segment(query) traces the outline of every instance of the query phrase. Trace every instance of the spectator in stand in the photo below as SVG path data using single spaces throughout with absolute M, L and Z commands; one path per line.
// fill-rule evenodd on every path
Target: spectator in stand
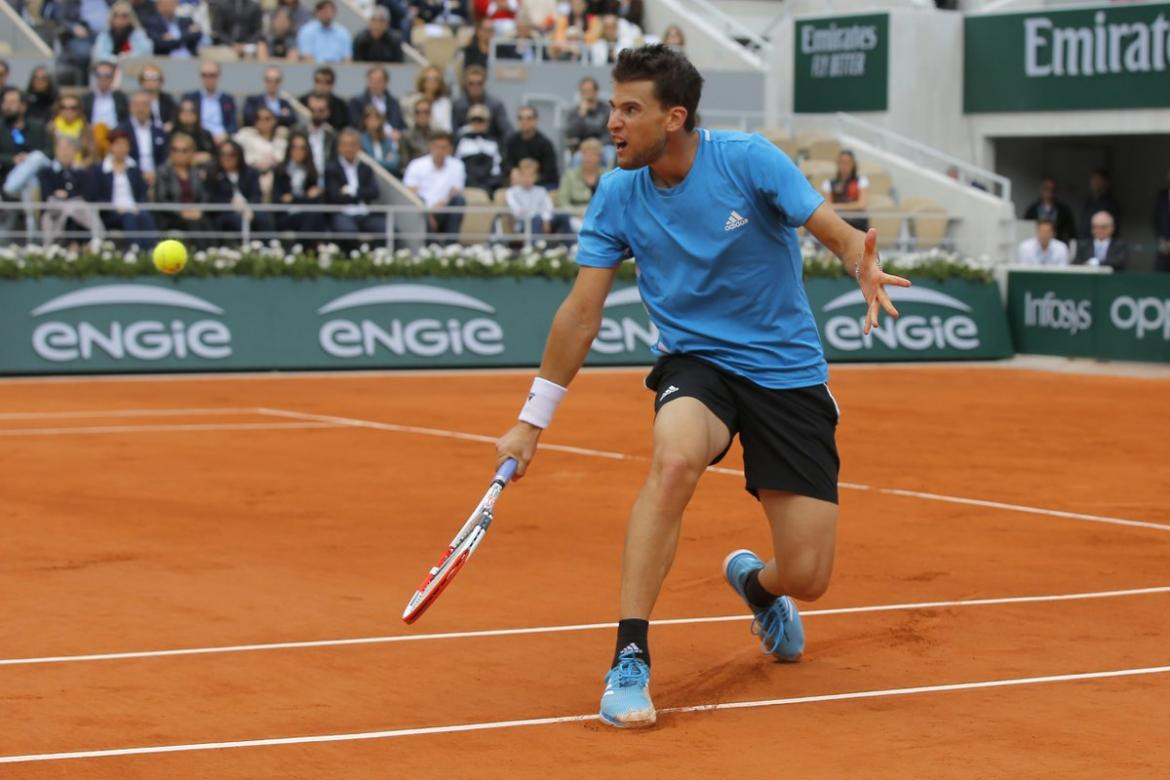
M 1080 239 L 1077 243 L 1075 265 L 1109 266 L 1115 271 L 1124 271 L 1128 260 L 1128 249 L 1123 239 L 1115 237 L 1115 223 L 1113 215 L 1107 211 L 1103 210 L 1092 215 L 1090 226 L 1092 234 L 1091 240 Z
M 521 6 L 516 17 L 518 23 L 521 19 L 540 34 L 552 32 L 557 20 L 558 4 L 557 0 L 522 0 Z
M 559 183 L 559 175 L 556 150 L 551 141 L 538 130 L 539 117 L 536 108 L 531 105 L 523 105 L 518 112 L 519 130 L 508 139 L 504 151 L 505 166 L 504 175 L 510 182 L 512 170 L 524 159 L 529 158 L 536 160 L 540 168 L 539 184 L 547 189 L 555 189 Z
M 200 77 L 202 88 L 198 91 L 187 93 L 183 98 L 196 100 L 201 125 L 210 133 L 218 145 L 235 133 L 238 128 L 236 105 L 233 96 L 223 93 L 220 88 L 221 69 L 217 62 L 202 62 L 200 68 Z
M 25 93 L 26 108 L 26 115 L 43 123 L 47 124 L 51 118 L 58 99 L 58 91 L 52 75 L 46 66 L 36 66 L 30 75 L 27 89 Z
M 7 83 L 10 72 L 10 68 L 9 63 L 5 60 L 0 59 L 0 90 L 7 86 Z
M 244 126 L 254 126 L 257 110 L 262 107 L 268 108 L 276 118 L 277 124 L 281 127 L 291 128 L 297 121 L 297 116 L 289 102 L 281 95 L 282 77 L 282 70 L 277 67 L 270 67 L 265 69 L 263 77 L 264 85 L 264 92 L 256 95 L 249 96 L 245 99 L 242 115 Z
M 165 56 L 174 59 L 188 58 L 196 56 L 204 32 L 192 18 L 177 15 L 178 5 L 177 0 L 157 0 L 157 12 L 145 28 L 152 41 L 155 56 Z
M 177 211 L 167 210 L 157 211 L 156 221 L 163 231 L 175 230 L 190 233 L 211 231 L 213 224 L 199 207 L 208 200 L 203 173 L 195 164 L 196 143 L 193 138 L 181 132 L 173 132 L 170 138 L 168 161 L 158 169 L 150 197 L 153 203 L 181 204 L 187 207 Z M 206 240 L 196 239 L 197 246 Z
M 498 142 L 487 132 L 490 125 L 490 110 L 483 104 L 471 107 L 468 114 L 468 125 L 460 129 L 456 142 L 454 154 L 463 164 L 465 171 L 465 186 L 485 190 L 490 197 L 502 183 L 502 157 Z
M 461 213 L 440 213 L 435 210 L 450 206 L 463 206 L 465 202 L 462 193 L 465 186 L 466 174 L 462 161 L 451 157 L 453 149 L 452 135 L 440 131 L 433 134 L 430 143 L 430 153 L 414 160 L 407 166 L 403 178 L 404 184 L 419 196 L 430 211 L 427 216 L 430 232 L 442 235 L 458 235 L 463 218 Z
M 133 14 L 138 23 L 138 26 L 149 36 L 149 30 L 156 20 L 158 13 L 155 0 L 125 0 L 130 3 Z
M 677 24 L 673 24 L 667 27 L 662 37 L 662 43 L 679 52 L 684 52 L 685 48 L 685 35 L 682 29 Z
M 47 126 L 49 134 L 55 138 L 68 137 L 76 141 L 78 149 L 78 156 L 77 163 L 87 165 L 91 162 L 92 140 L 88 125 L 82 113 L 81 99 L 74 95 L 65 95 L 59 98 L 54 116 Z
M 452 102 L 449 96 L 449 89 L 440 69 L 432 65 L 421 69 L 416 76 L 415 91 L 404 97 L 403 108 L 413 117 L 413 106 L 419 99 L 426 99 L 430 104 L 430 128 L 448 132 L 452 130 Z
M 339 133 L 337 140 L 337 156 L 326 169 L 325 180 L 325 202 L 332 205 L 346 206 L 345 210 L 332 214 L 332 227 L 335 232 L 346 234 L 369 233 L 384 235 L 386 228 L 385 217 L 379 213 L 370 213 L 369 206 L 378 203 L 380 193 L 373 169 L 359 159 L 360 137 L 358 132 L 352 128 L 347 128 Z
M 128 101 L 124 93 L 114 88 L 116 76 L 116 65 L 111 62 L 98 62 L 93 69 L 93 87 L 83 98 L 83 110 L 91 126 L 95 128 L 101 124 L 107 131 L 127 120 L 129 113 Z
M 612 0 L 609 5 L 610 9 L 619 16 L 639 28 L 643 28 L 644 8 L 643 0 Z
M 275 113 L 266 106 L 261 106 L 256 113 L 254 126 L 244 127 L 234 136 L 243 151 L 245 164 L 257 172 L 262 202 L 270 203 L 273 190 L 273 170 L 286 158 L 289 129 L 278 125 Z
M 130 119 L 118 127 L 128 135 L 130 147 L 130 155 L 148 188 L 154 183 L 156 170 L 166 161 L 168 147 L 166 134 L 162 127 L 154 122 L 151 113 L 150 95 L 142 91 L 132 93 L 130 100 Z
M 397 177 L 401 170 L 401 162 L 398 144 L 393 137 L 386 133 L 385 118 L 374 105 L 367 105 L 364 111 L 362 125 L 363 129 L 360 140 L 361 150 L 378 162 L 385 169 Z
M 296 46 L 297 37 L 292 20 L 292 15 L 287 7 L 281 6 L 276 9 L 272 16 L 264 53 L 266 59 L 299 60 L 299 55 Z
M 306 102 L 310 112 L 310 119 L 306 135 L 309 142 L 312 158 L 317 171 L 324 171 L 334 155 L 335 149 L 336 131 L 329 122 L 329 101 L 324 95 L 311 94 Z
M 416 18 L 426 24 L 446 25 L 452 27 L 462 27 L 473 18 L 466 0 L 411 0 L 411 5 L 415 11 Z
M 569 168 L 562 177 L 556 192 L 556 205 L 562 208 L 583 209 L 588 206 L 599 184 L 600 178 L 604 171 L 602 166 L 603 150 L 601 142 L 595 138 L 586 138 L 579 146 L 580 163 L 577 167 Z M 583 218 L 578 216 L 571 216 L 570 221 L 573 232 L 579 232 Z
M 335 71 L 330 66 L 320 66 L 314 72 L 312 90 L 301 97 L 299 101 L 307 106 L 311 95 L 319 95 L 326 99 L 328 107 L 328 123 L 337 131 L 347 126 L 350 121 L 349 109 L 345 100 L 333 93 L 333 89 L 336 79 Z M 367 85 L 370 77 L 367 73 Z M 322 166 L 319 170 L 325 170 Z
M 537 62 L 548 59 L 548 51 L 542 39 L 534 33 L 531 25 L 525 17 L 516 17 L 514 25 L 514 31 L 511 39 L 498 44 L 496 53 L 497 59 L 519 61 L 527 63 Z
M 1055 227 L 1055 236 L 1058 241 L 1066 243 L 1070 241 L 1075 237 L 1076 231 L 1072 210 L 1068 205 L 1056 198 L 1057 183 L 1053 177 L 1044 177 L 1041 182 L 1040 197 L 1027 208 L 1023 217 L 1028 220 L 1046 220 L 1052 222 Z
M 586 51 L 600 38 L 601 26 L 600 18 L 590 12 L 587 0 L 570 0 L 568 12 L 558 17 L 555 24 L 550 54 L 555 59 L 577 61 L 584 59 Z
M 177 106 L 175 99 L 162 89 L 164 82 L 162 71 L 157 65 L 149 64 L 144 66 L 139 76 L 139 86 L 142 91 L 146 92 L 150 99 L 152 116 L 155 123 L 160 125 L 169 133 L 173 128 Z
M 101 61 L 118 59 L 125 57 L 150 57 L 153 53 L 153 44 L 147 34 L 141 28 L 130 4 L 126 2 L 119 1 L 110 6 L 107 27 L 96 35 L 92 55 L 96 59 Z
M 521 6 L 521 0 L 474 0 L 473 9 L 476 19 L 489 19 L 496 23 L 509 21 L 514 19 Z
M 1155 270 L 1165 272 L 1170 271 L 1170 169 L 1167 173 L 1168 186 L 1162 188 L 1156 195 L 1154 211 L 1154 233 L 1156 244 Z
M 156 228 L 153 219 L 140 205 L 148 202 L 148 187 L 130 155 L 130 138 L 124 130 L 116 129 L 108 134 L 109 150 L 104 160 L 93 168 L 90 174 L 91 190 L 89 200 L 96 203 L 111 203 L 114 208 L 102 212 L 101 216 L 106 229 L 127 232 L 130 243 L 141 250 L 153 244 L 152 234 Z
M 288 13 L 294 34 L 300 32 L 298 31 L 313 19 L 313 15 L 308 9 L 301 5 L 300 0 L 277 0 L 277 6 L 276 13 L 283 9 Z
M 348 112 L 349 117 L 348 125 L 354 127 L 363 127 L 365 110 L 369 105 L 374 107 L 387 119 L 387 134 L 397 141 L 398 133 L 406 127 L 401 107 L 397 99 L 388 91 L 389 73 L 382 64 L 368 67 L 366 75 L 366 89 L 350 101 Z
M 822 191 L 828 198 L 835 211 L 842 212 L 864 212 L 868 207 L 868 179 L 858 174 L 856 159 L 852 151 L 842 150 L 838 156 L 836 177 L 830 181 L 825 181 L 822 185 Z M 846 217 L 845 222 L 861 231 L 867 231 L 869 226 L 869 218 L 856 218 L 850 219 Z
M 258 44 L 262 42 L 263 22 L 263 12 L 257 0 L 211 0 L 210 7 L 212 26 L 211 36 L 214 43 L 220 46 L 230 46 L 240 58 L 256 56 Z
M 284 206 L 277 216 L 277 229 L 283 232 L 304 233 L 323 233 L 326 228 L 325 216 L 311 207 L 323 202 L 323 183 L 314 163 L 307 136 L 302 131 L 294 131 L 290 136 L 286 157 L 283 164 L 276 170 L 274 178 L 273 203 Z
M 1113 195 L 1111 183 L 1108 173 L 1101 168 L 1092 172 L 1089 182 L 1090 195 L 1082 207 L 1081 216 L 1081 238 L 1095 237 L 1096 233 L 1092 228 L 1092 223 L 1098 212 L 1104 211 L 1110 213 L 1115 229 L 1121 220 L 1121 209 L 1120 205 Z
M 241 232 L 246 220 L 255 232 L 271 232 L 273 224 L 271 213 L 254 211 L 251 207 L 263 202 L 258 173 L 245 163 L 240 145 L 231 139 L 217 145 L 216 163 L 207 179 L 206 186 L 209 203 L 231 204 L 233 210 L 213 212 L 212 220 L 220 231 L 235 233 Z
M 512 134 L 512 127 L 506 115 L 506 110 L 501 101 L 486 92 L 486 70 L 476 65 L 464 68 L 463 75 L 462 95 L 452 103 L 452 126 L 461 127 L 467 124 L 468 109 L 473 105 L 485 104 L 491 112 L 492 121 L 490 132 L 497 141 L 501 143 Z
M 599 84 L 594 78 L 586 76 L 579 83 L 579 102 L 574 111 L 568 116 L 566 124 L 566 143 L 569 149 L 575 152 L 585 139 L 593 138 L 605 145 L 611 145 L 611 138 L 607 127 L 610 111 L 608 106 L 599 99 Z
M 76 139 L 66 135 L 56 136 L 54 147 L 54 159 L 50 165 L 37 172 L 43 204 L 41 220 L 42 237 L 45 245 L 50 246 L 56 242 L 63 231 L 72 232 L 87 231 L 92 238 L 101 239 L 102 227 L 98 214 L 86 204 L 85 195 L 88 189 L 88 175 L 78 162 L 80 147 Z M 74 249 L 79 242 L 74 237 L 69 242 Z
M 413 25 L 412 10 L 407 0 L 376 0 L 376 4 L 386 9 L 389 14 L 389 27 L 398 33 L 400 41 L 408 39 Z
M 554 215 L 552 200 L 547 189 L 536 182 L 540 172 L 540 165 L 535 159 L 525 158 L 517 163 L 515 181 L 507 190 L 506 195 L 508 207 L 512 214 L 516 233 L 523 232 L 527 229 L 532 235 L 539 236 L 544 234 L 569 232 L 564 215 Z
M 47 2 L 42 9 L 45 21 L 55 26 L 59 45 L 58 68 L 63 80 L 68 76 L 68 83 L 78 83 L 83 81 L 83 76 L 90 68 L 91 56 L 96 34 L 105 28 L 109 8 L 104 0 L 61 0 L 57 2 Z M 3 67 L 5 82 L 7 77 L 7 64 Z
M 318 0 L 315 6 L 315 19 L 304 25 L 298 33 L 297 46 L 302 61 L 313 62 L 350 62 L 353 57 L 353 44 L 350 32 L 342 25 L 335 22 L 336 9 L 333 0 Z
M 0 94 L 0 111 L 2 118 L 0 125 L 0 181 L 5 195 L 14 196 L 23 194 L 29 185 L 35 183 L 38 170 L 51 164 L 49 135 L 44 124 L 27 115 L 27 105 L 20 89 L 14 86 L 6 86 Z
M 404 56 L 400 34 L 395 30 L 390 29 L 390 13 L 385 7 L 377 6 L 372 11 L 367 29 L 358 34 L 353 43 L 353 59 L 358 62 L 389 62 L 400 63 L 404 61 Z
M 413 110 L 413 122 L 407 130 L 400 134 L 399 142 L 401 159 L 404 167 L 410 162 L 429 153 L 429 145 L 431 136 L 434 131 L 430 123 L 431 117 L 431 102 L 425 98 L 421 98 L 414 103 Z
M 214 157 L 216 146 L 214 138 L 199 122 L 199 100 L 185 97 L 180 101 L 176 110 L 176 119 L 171 133 L 171 137 L 177 134 L 184 134 L 193 140 L 195 147 L 193 163 L 198 166 L 208 166 Z
M 1016 262 L 1022 265 L 1067 266 L 1070 260 L 1068 245 L 1055 237 L 1056 228 L 1054 221 L 1044 218 L 1036 220 L 1036 237 L 1022 241 L 1018 248 Z
M 592 64 L 598 66 L 615 63 L 618 55 L 622 50 L 639 46 L 642 39 L 642 32 L 640 28 L 613 13 L 607 13 L 602 17 L 601 34 L 598 40 L 589 47 L 589 57 Z
M 474 38 L 461 50 L 462 56 L 462 65 L 464 69 L 473 65 L 483 67 L 486 71 L 491 54 L 492 40 L 494 33 L 494 26 L 490 19 L 480 19 L 476 24 Z

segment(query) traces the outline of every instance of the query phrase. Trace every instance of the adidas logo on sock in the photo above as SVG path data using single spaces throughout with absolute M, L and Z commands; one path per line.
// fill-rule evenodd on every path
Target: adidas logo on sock
M 680 389 L 674 385 L 671 385 L 660 395 L 659 400 L 660 401 L 664 400 L 668 396 L 673 393 L 678 391 Z
M 732 210 L 730 215 L 725 223 L 724 228 L 725 231 L 731 231 L 739 228 L 747 224 L 749 220 L 741 215 L 736 211 Z
M 621 655 L 632 654 L 637 655 L 642 655 L 643 653 L 642 649 L 635 643 L 631 642 L 618 654 Z

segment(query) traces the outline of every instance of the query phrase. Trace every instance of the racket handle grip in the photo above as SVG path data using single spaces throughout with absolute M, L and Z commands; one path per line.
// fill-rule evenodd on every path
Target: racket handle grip
M 496 473 L 495 479 L 501 482 L 505 485 L 512 479 L 518 465 L 517 461 L 513 458 L 508 458 L 501 464 Z

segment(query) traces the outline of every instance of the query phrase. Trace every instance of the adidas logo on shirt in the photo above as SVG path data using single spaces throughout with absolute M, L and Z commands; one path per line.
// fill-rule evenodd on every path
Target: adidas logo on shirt
M 668 396 L 673 393 L 678 391 L 680 389 L 674 385 L 671 385 L 660 395 L 659 400 L 660 401 L 664 400 Z
M 732 210 L 730 215 L 725 223 L 724 228 L 725 231 L 731 231 L 739 228 L 747 224 L 749 220 L 741 215 L 736 211 Z

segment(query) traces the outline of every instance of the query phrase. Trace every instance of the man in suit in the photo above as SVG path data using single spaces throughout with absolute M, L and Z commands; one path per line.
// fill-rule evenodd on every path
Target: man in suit
M 337 132 L 349 125 L 350 118 L 349 108 L 344 100 L 332 92 L 335 82 L 335 72 L 330 66 L 320 66 L 314 72 L 312 90 L 300 97 L 299 101 L 307 106 L 311 95 L 318 95 L 323 97 L 327 100 L 329 107 L 329 123 Z
M 218 45 L 231 46 L 240 57 L 246 57 L 254 53 L 257 42 L 261 40 L 264 32 L 264 19 L 262 7 L 254 0 L 214 0 L 209 4 L 213 42 Z
M 198 56 L 198 46 L 204 33 L 191 17 L 177 15 L 177 0 L 157 0 L 156 13 L 140 21 L 152 41 L 155 55 L 178 59 Z
M 268 107 L 276 117 L 278 126 L 291 127 L 297 122 L 297 117 L 290 103 L 281 96 L 282 74 L 281 69 L 277 67 L 268 67 L 264 73 L 264 93 L 248 96 L 245 100 L 243 111 L 243 125 L 248 126 L 254 126 L 256 112 L 262 107 Z
M 135 163 L 130 157 L 130 139 L 125 130 L 115 129 L 109 135 L 109 153 L 105 160 L 94 165 L 89 180 L 91 187 L 87 200 L 96 203 L 112 203 L 113 209 L 102 212 L 102 219 L 107 229 L 124 231 L 135 235 L 129 241 L 140 248 L 151 245 L 155 224 L 150 214 L 141 207 L 148 201 L 148 189 Z
M 151 114 L 154 122 L 162 126 L 165 131 L 169 133 L 173 126 L 177 109 L 177 104 L 174 98 L 162 89 L 164 82 L 162 70 L 156 65 L 150 64 L 144 66 L 139 76 L 139 87 L 149 96 L 151 103 Z
M 15 194 L 10 192 L 6 180 L 15 167 L 23 163 L 35 153 L 39 153 L 46 165 L 49 161 L 49 137 L 44 124 L 26 115 L 26 102 L 20 89 L 13 86 L 6 86 L 0 94 L 0 110 L 2 117 L 0 124 L 0 180 L 7 194 Z M 35 179 L 36 169 L 27 173 L 30 180 Z M 17 193 L 23 187 L 12 187 Z
M 319 172 L 323 172 L 334 157 L 335 152 L 336 132 L 329 123 L 329 106 L 328 99 L 321 95 L 311 94 L 306 102 L 310 112 L 310 117 L 306 132 L 315 169 Z
M 1079 239 L 1077 248 L 1075 264 L 1083 265 L 1108 266 L 1117 271 L 1124 271 L 1128 258 L 1128 250 L 1124 240 L 1114 237 L 1115 227 L 1114 216 L 1107 211 L 1100 211 L 1092 215 L 1090 227 L 1092 235 L 1091 239 Z
M 83 113 L 91 126 L 103 125 L 111 130 L 128 119 L 129 114 L 128 101 L 124 93 L 114 88 L 116 66 L 113 62 L 102 61 L 93 66 L 93 88 L 83 96 Z
M 220 64 L 213 62 L 201 62 L 200 70 L 201 89 L 184 94 L 183 99 L 193 100 L 198 105 L 201 126 L 210 133 L 217 144 L 227 139 L 238 130 L 238 121 L 234 97 L 222 92 L 219 85 L 221 73 Z
M 167 155 L 167 136 L 162 127 L 153 121 L 150 96 L 143 90 L 133 93 L 130 99 L 130 119 L 118 127 L 129 135 L 130 156 L 135 162 L 139 171 L 148 187 L 153 185 L 156 170 L 165 163 Z
M 359 232 L 384 234 L 386 226 L 384 214 L 370 212 L 368 206 L 378 203 L 380 192 L 372 168 L 359 159 L 360 133 L 348 127 L 337 136 L 337 157 L 327 165 L 325 176 L 325 200 L 326 204 L 346 206 L 344 210 L 332 215 L 332 227 L 337 233 L 354 234 Z
M 370 105 L 374 105 L 393 131 L 388 133 L 397 142 L 398 135 L 406 126 L 399 101 L 388 91 L 389 74 L 384 66 L 379 65 L 370 67 L 367 71 L 367 88 L 360 94 L 352 99 L 349 104 L 349 127 L 362 128 L 365 108 Z

